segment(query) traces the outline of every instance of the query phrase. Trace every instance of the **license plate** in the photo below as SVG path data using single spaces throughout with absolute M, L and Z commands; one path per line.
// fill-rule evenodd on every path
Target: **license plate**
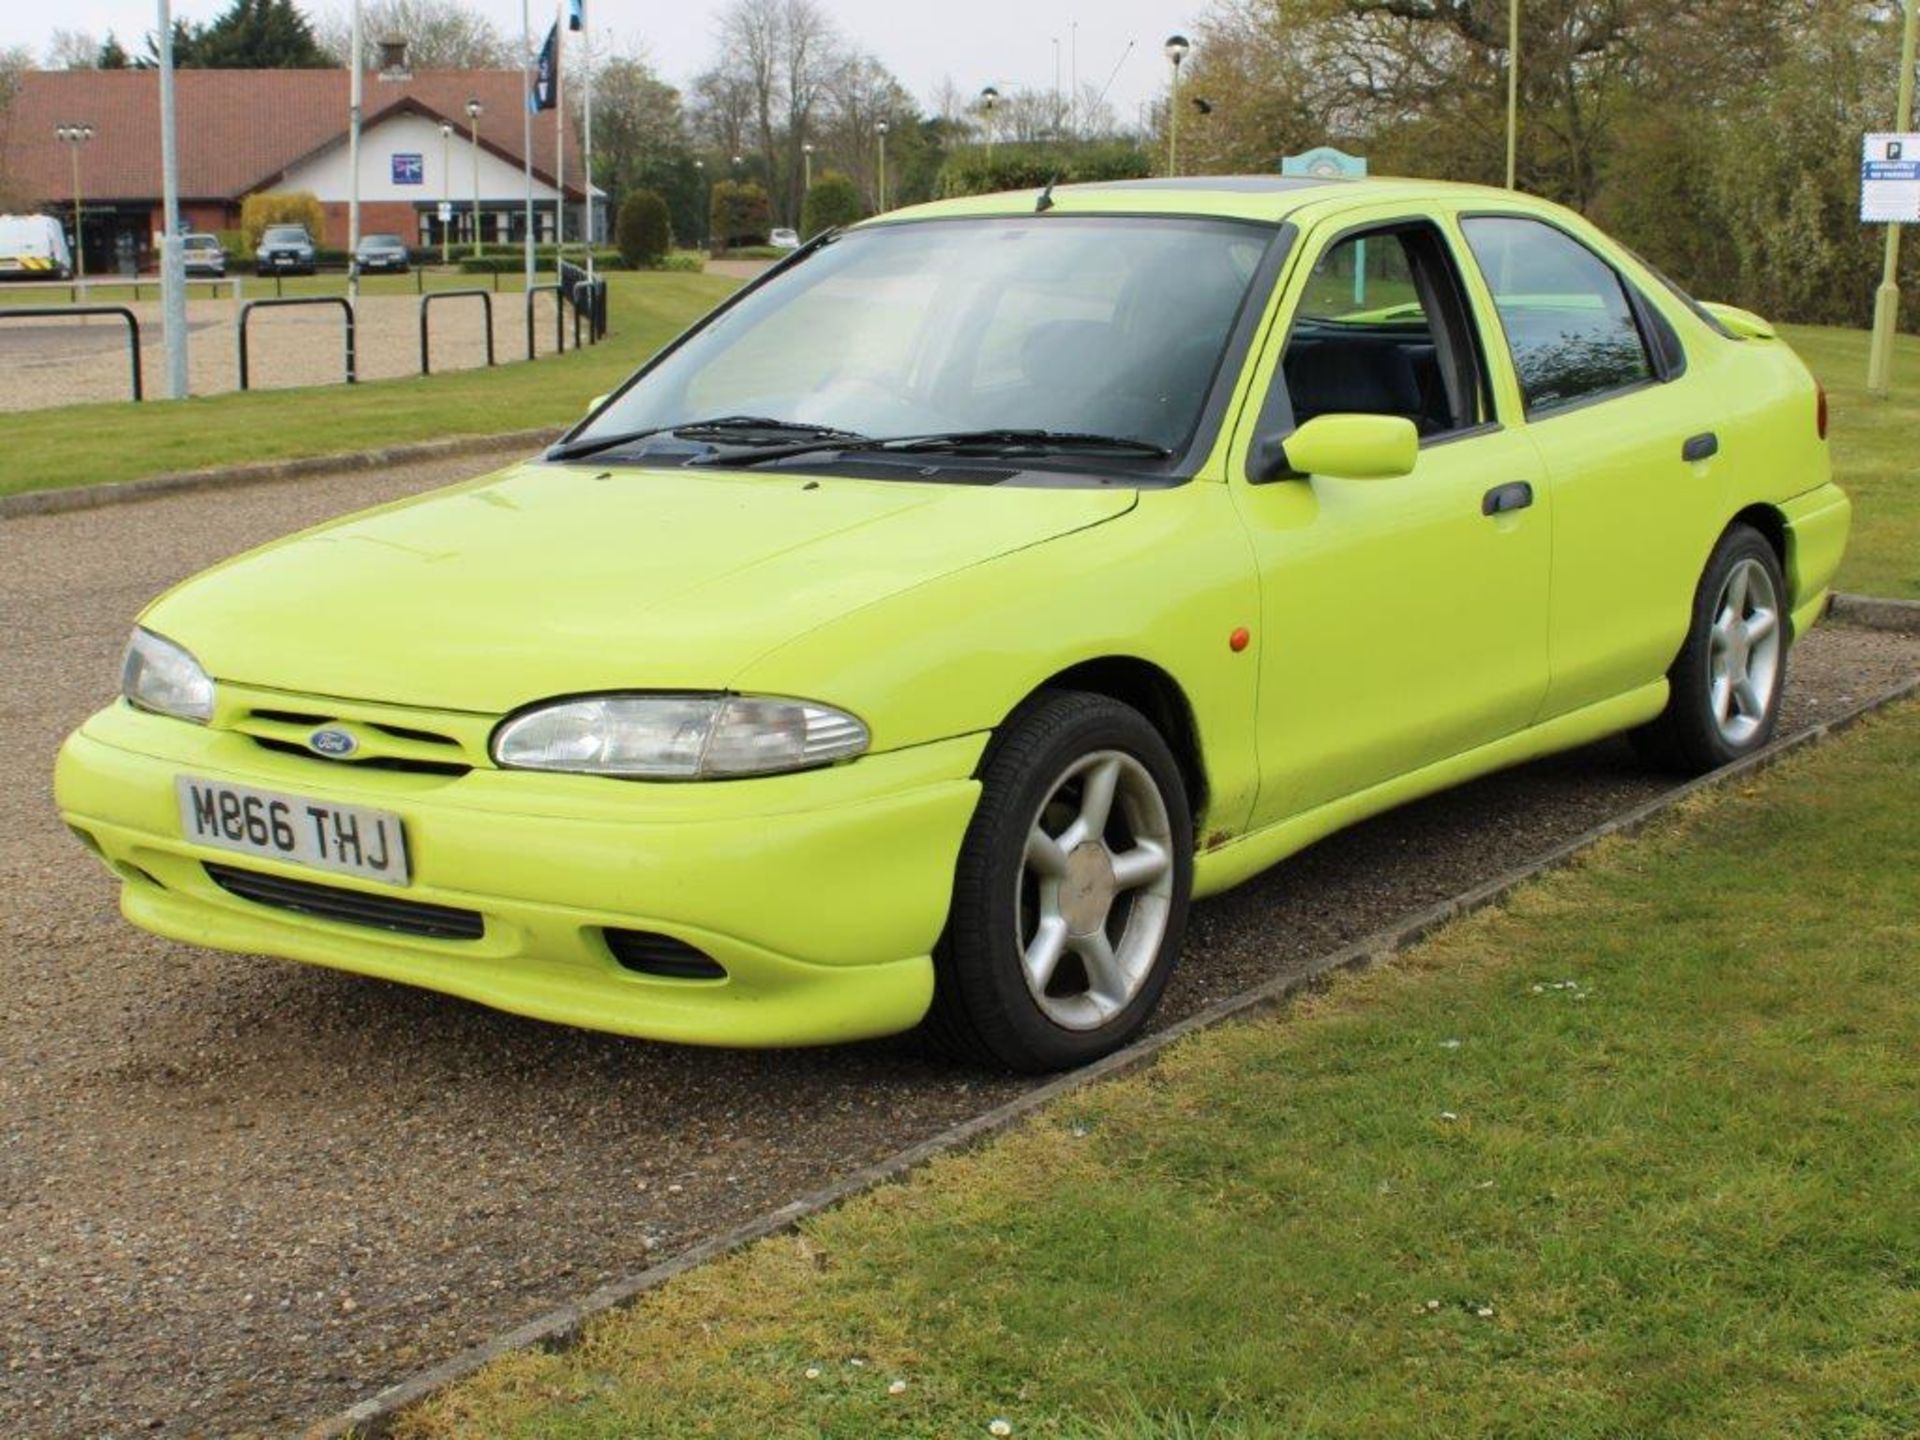
M 402 821 L 393 813 L 365 807 L 340 805 L 302 797 L 184 776 L 176 778 L 182 835 L 191 841 L 242 854 L 283 861 L 400 886 L 409 884 L 410 875 Z

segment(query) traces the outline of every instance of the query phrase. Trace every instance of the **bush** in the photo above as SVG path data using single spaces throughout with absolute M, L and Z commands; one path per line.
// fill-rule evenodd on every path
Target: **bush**
M 803 202 L 801 232 L 805 239 L 829 229 L 854 224 L 864 217 L 864 209 L 857 189 L 851 178 L 839 171 L 825 170 L 817 177 L 806 193 Z
M 687 250 L 675 250 L 663 257 L 649 268 L 660 271 L 694 273 L 701 273 L 705 269 L 706 256 L 700 252 Z
M 1086 144 L 1069 149 L 1047 144 L 1005 143 L 992 148 L 991 157 L 983 146 L 954 152 L 941 167 L 937 183 L 939 196 L 951 197 L 1044 187 L 1051 178 L 1061 184 L 1149 177 L 1154 172 L 1149 154 L 1130 142 L 1117 141 Z
M 671 228 L 667 204 L 660 195 L 650 189 L 637 189 L 625 197 L 618 211 L 616 227 L 617 246 L 626 264 L 634 268 L 651 267 L 666 255 L 671 247 Z
M 246 197 L 242 204 L 241 231 L 246 249 L 250 252 L 258 247 L 264 229 L 273 224 L 300 224 L 305 226 L 310 237 L 318 244 L 325 237 L 325 213 L 320 201 L 310 192 L 260 192 Z
M 712 186 L 710 231 L 715 248 L 720 251 L 741 243 L 764 242 L 772 226 L 772 208 L 769 193 L 757 183 L 721 179 Z

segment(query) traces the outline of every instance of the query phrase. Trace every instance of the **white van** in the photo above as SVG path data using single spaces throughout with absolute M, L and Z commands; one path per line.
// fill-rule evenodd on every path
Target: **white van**
M 0 279 L 68 279 L 73 273 L 72 257 L 63 228 L 56 219 L 43 215 L 0 215 Z

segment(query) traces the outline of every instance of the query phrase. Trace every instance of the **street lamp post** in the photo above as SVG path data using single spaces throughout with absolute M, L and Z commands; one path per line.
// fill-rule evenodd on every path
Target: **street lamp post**
M 450 146 L 454 128 L 451 122 L 442 121 L 440 128 L 443 144 L 442 187 L 445 212 L 440 224 L 442 239 L 442 266 L 450 266 L 450 254 L 453 206 L 451 195 Z
M 810 191 L 812 184 L 812 160 L 815 149 L 813 142 L 805 142 L 802 147 L 803 155 L 803 191 Z
M 999 91 L 990 85 L 983 88 L 980 94 L 980 102 L 985 114 L 987 159 L 989 171 L 992 165 L 994 141 L 994 129 L 993 112 L 999 97 Z
M 480 153 L 478 125 L 484 109 L 478 98 L 470 98 L 465 107 L 469 122 L 472 158 L 472 193 L 473 253 L 477 259 L 482 253 L 480 198 Z
M 878 210 L 883 213 L 888 209 L 886 143 L 890 127 L 888 121 L 880 120 L 876 126 L 878 141 Z
M 1164 43 L 1163 50 L 1171 64 L 1172 72 L 1169 108 L 1169 176 L 1178 175 L 1177 145 L 1179 114 L 1179 84 L 1182 63 L 1192 48 L 1186 37 L 1177 33 L 1169 36 Z
M 1871 394 L 1883 398 L 1889 394 L 1900 299 L 1898 272 L 1901 225 L 1889 223 L 1885 240 L 1882 283 L 1876 288 L 1873 326 L 1870 344 L 1868 387 Z M 1896 131 L 1906 132 L 1912 129 L 1916 56 L 1916 32 L 1920 30 L 1920 0 L 1905 0 L 1903 37 L 1896 106 Z
M 1506 189 L 1516 189 L 1517 163 L 1517 121 L 1519 42 L 1519 0 L 1509 0 L 1506 142 Z
M 697 175 L 701 197 L 699 215 L 699 248 L 704 254 L 708 247 L 708 232 L 710 220 L 710 193 L 707 183 L 705 160 L 697 157 L 693 162 Z
M 80 149 L 94 137 L 94 128 L 89 124 L 56 126 L 56 139 L 68 146 L 70 152 L 72 180 L 72 203 L 74 226 L 74 255 L 77 279 L 83 283 L 86 277 L 82 220 L 82 205 Z

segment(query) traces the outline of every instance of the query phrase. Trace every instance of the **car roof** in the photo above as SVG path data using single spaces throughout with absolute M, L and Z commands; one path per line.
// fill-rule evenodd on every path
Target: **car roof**
M 1542 211 L 1553 208 L 1547 202 L 1496 187 L 1413 177 L 1301 177 L 1266 174 L 1151 178 L 1056 185 L 1050 213 L 1089 213 L 1157 214 L 1233 218 L 1277 223 L 1311 210 L 1316 217 L 1386 201 L 1519 204 Z M 1032 214 L 1039 187 L 938 201 L 891 212 L 863 223 L 869 226 L 910 220 Z

